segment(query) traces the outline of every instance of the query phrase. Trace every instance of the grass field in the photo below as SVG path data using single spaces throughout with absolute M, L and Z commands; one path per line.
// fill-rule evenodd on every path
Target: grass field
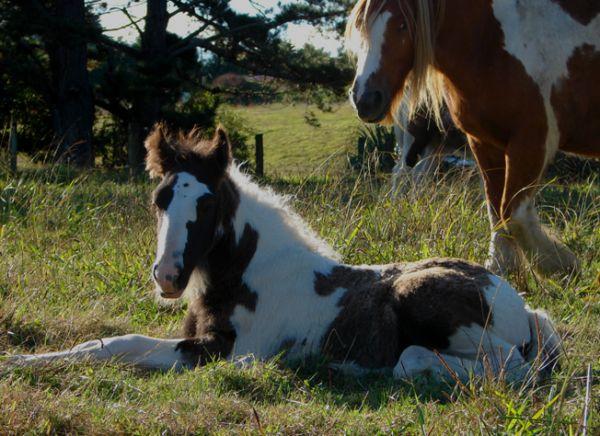
M 314 107 L 298 104 L 278 104 L 246 107 L 240 106 L 231 109 L 246 119 L 250 128 L 256 133 L 262 133 L 264 137 L 264 156 L 265 174 L 274 177 L 281 176 L 318 174 L 324 171 L 321 165 L 325 162 L 343 163 L 345 152 L 354 152 L 356 132 L 360 124 L 348 103 L 332 107 L 332 112 L 323 112 Z M 319 125 L 313 126 L 306 123 L 305 116 L 310 113 L 314 114 Z
M 356 379 L 329 370 L 325 363 L 308 362 L 289 367 L 276 360 L 241 370 L 223 362 L 181 373 L 146 372 L 113 364 L 58 364 L 43 368 L 8 370 L 0 364 L 0 434 L 45 433 L 134 433 L 138 434 L 243 433 L 333 434 L 340 433 L 454 434 L 458 433 L 573 434 L 582 432 L 588 364 L 593 375 L 588 403 L 588 435 L 600 433 L 600 282 L 600 176 L 567 187 L 555 182 L 545 188 L 540 200 L 543 220 L 560 233 L 582 260 L 582 273 L 579 277 L 540 279 L 530 273 L 509 279 L 533 306 L 548 309 L 565 339 L 567 357 L 554 377 L 542 385 L 524 389 L 488 381 L 451 387 L 420 380 L 413 384 L 398 382 L 380 374 Z M 0 353 L 33 353 L 67 348 L 79 342 L 103 336 L 133 333 L 177 337 L 185 309 L 181 306 L 163 307 L 155 302 L 149 275 L 155 245 L 154 220 L 147 204 L 153 184 L 144 178 L 130 180 L 124 173 L 96 171 L 82 175 L 62 168 L 26 169 L 17 177 L 0 176 Z M 289 116 L 279 107 L 248 109 L 247 118 L 264 127 L 268 166 L 289 168 L 291 177 L 281 173 L 266 180 L 279 191 L 292 194 L 296 210 L 351 263 L 382 263 L 413 260 L 433 256 L 458 256 L 483 263 L 487 252 L 488 228 L 478 177 L 456 176 L 443 181 L 428 181 L 391 202 L 388 192 L 388 181 L 324 166 L 317 177 L 304 178 L 315 166 L 296 174 L 294 169 L 306 162 L 319 163 L 355 122 L 347 117 L 330 118 L 332 133 L 324 120 L 318 137 L 306 126 L 289 121 L 293 135 L 283 129 Z M 299 144 L 320 156 L 290 158 L 287 147 Z

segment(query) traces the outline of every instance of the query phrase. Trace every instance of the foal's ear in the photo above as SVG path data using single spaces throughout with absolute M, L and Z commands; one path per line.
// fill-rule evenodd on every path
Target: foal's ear
M 226 132 L 222 125 L 218 125 L 216 129 L 215 134 L 213 138 L 212 157 L 214 159 L 217 166 L 219 170 L 225 171 L 227 167 L 228 167 L 232 160 L 232 152 L 230 143 Z
M 176 152 L 170 144 L 168 140 L 165 126 L 163 124 L 157 123 L 152 131 L 147 138 L 144 145 L 147 151 L 146 162 L 146 169 L 151 177 L 162 177 L 175 165 Z

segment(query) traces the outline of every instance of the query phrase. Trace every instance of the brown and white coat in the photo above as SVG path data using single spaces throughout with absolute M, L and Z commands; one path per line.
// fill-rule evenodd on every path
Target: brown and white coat
M 534 195 L 541 184 L 544 171 L 558 150 L 600 158 L 600 0 L 359 0 L 349 21 L 348 36 L 357 54 L 358 64 L 351 97 L 360 118 L 368 122 L 381 122 L 395 114 L 406 88 L 412 112 L 422 103 L 439 116 L 442 102 L 446 101 L 456 125 L 467 134 L 470 146 L 483 176 L 492 231 L 489 267 L 498 272 L 519 268 L 521 250 L 540 273 L 570 272 L 579 268 L 575 255 L 541 227 L 533 202 Z

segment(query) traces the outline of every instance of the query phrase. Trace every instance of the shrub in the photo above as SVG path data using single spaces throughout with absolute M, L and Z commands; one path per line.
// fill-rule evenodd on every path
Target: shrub
M 250 156 L 250 148 L 249 144 L 255 132 L 250 126 L 248 120 L 241 115 L 227 108 L 222 106 L 217 113 L 217 122 L 221 124 L 227 131 L 233 150 L 234 158 L 240 162 L 244 162 L 249 160 Z
M 395 163 L 395 155 L 396 139 L 392 128 L 384 127 L 376 125 L 365 125 L 359 129 L 357 141 L 357 155 L 350 157 L 350 164 L 354 169 L 361 170 L 367 167 L 373 170 L 387 172 L 391 172 Z

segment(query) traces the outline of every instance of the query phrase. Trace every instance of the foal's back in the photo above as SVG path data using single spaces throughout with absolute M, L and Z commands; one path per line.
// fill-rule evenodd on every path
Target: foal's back
M 462 329 L 469 329 L 475 326 L 480 330 L 487 329 L 502 336 L 505 341 L 514 345 L 521 346 L 530 341 L 530 331 L 523 301 L 509 285 L 479 265 L 458 259 L 434 258 L 412 263 L 387 265 L 380 267 L 341 267 L 328 276 L 321 276 L 317 283 L 322 292 L 342 287 L 348 289 L 339 304 L 343 308 L 332 325 L 324 344 L 324 351 L 334 359 L 355 362 L 365 368 L 377 368 L 394 366 L 405 349 L 411 346 L 419 346 L 442 351 L 451 349 Z M 495 310 L 496 302 L 502 300 L 501 311 L 508 307 L 516 311 L 510 329 L 504 323 L 505 314 Z

